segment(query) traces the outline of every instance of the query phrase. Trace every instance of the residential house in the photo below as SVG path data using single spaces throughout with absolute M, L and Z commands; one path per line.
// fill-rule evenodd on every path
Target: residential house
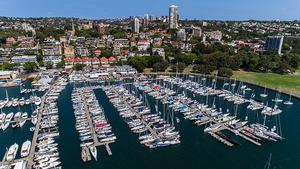
M 108 60 L 110 64 L 118 62 L 116 61 L 118 60 L 114 57 L 110 57 Z
M 89 56 L 89 51 L 86 47 L 82 46 L 78 46 L 77 48 L 76 46 L 76 56 L 83 56 L 84 57 Z
M 127 39 L 115 39 L 114 42 L 114 47 L 119 48 L 128 48 L 129 46 L 129 40 Z
M 51 62 L 55 65 L 60 62 L 61 62 L 61 60 L 62 56 L 56 55 L 52 56 L 45 56 L 44 55 L 43 60 L 46 65 L 47 62 Z
M 75 50 L 73 46 L 69 45 L 64 45 L 64 56 L 67 57 L 74 57 L 75 55 Z
M 37 56 L 15 56 L 11 58 L 11 62 L 14 63 L 18 63 L 23 64 L 27 62 L 37 62 Z
M 95 49 L 94 51 L 94 55 L 97 57 L 101 56 L 101 52 L 103 52 L 99 49 Z
M 152 55 L 157 55 L 162 56 L 165 60 L 165 53 L 164 48 L 152 48 Z
M 101 57 L 100 60 L 101 65 L 108 65 L 109 63 L 108 59 L 105 57 Z
M 138 51 L 147 51 L 148 48 L 150 48 L 150 41 L 148 40 L 139 40 L 137 45 L 138 49 Z
M 6 40 L 6 46 L 9 47 L 10 47 L 16 44 L 17 42 L 15 38 L 13 37 L 7 37 Z
M 34 38 L 32 37 L 27 37 L 23 38 L 20 42 L 19 47 L 28 49 L 33 48 L 34 48 L 36 44 Z
M 47 56 L 61 56 L 62 54 L 62 50 L 61 43 L 52 38 L 47 38 L 44 42 L 44 44 L 42 48 L 42 55 Z

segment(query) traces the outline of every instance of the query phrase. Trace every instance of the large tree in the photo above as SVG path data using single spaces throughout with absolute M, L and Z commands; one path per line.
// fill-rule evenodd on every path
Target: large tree
M 32 72 L 37 68 L 37 64 L 34 62 L 26 62 L 24 65 L 24 69 L 28 72 Z

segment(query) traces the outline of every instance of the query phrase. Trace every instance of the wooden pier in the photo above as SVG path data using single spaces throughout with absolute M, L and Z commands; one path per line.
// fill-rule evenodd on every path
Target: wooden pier
M 33 162 L 35 151 L 37 144 L 37 140 L 40 128 L 42 117 L 43 112 L 44 110 L 45 102 L 48 92 L 52 89 L 50 88 L 49 88 L 46 93 L 45 93 L 41 99 L 41 104 L 38 114 L 37 125 L 36 123 L 35 129 L 32 140 L 30 152 L 27 158 L 26 158 L 28 166 L 31 168 L 32 168 Z
M 111 148 L 110 150 L 109 144 L 114 143 L 114 141 L 104 142 L 100 142 L 97 136 L 97 134 L 95 130 L 95 125 L 94 125 L 91 117 L 90 114 L 87 104 L 86 100 L 84 99 L 83 100 L 84 110 L 86 114 L 88 121 L 91 131 L 94 145 L 96 147 L 105 145 L 107 153 L 110 155 L 112 155 Z M 81 91 L 81 97 L 84 98 L 83 91 L 81 89 L 80 93 Z M 91 89 L 97 89 L 102 87 L 100 86 L 94 86 L 96 87 Z
M 91 131 L 94 144 L 94 145 L 98 145 L 99 143 L 99 141 L 97 137 L 93 123 L 91 118 L 90 115 L 86 100 L 84 99 L 83 98 L 84 111 L 85 109 L 86 117 L 87 117 L 90 128 Z M 81 97 L 84 98 L 83 92 L 81 90 Z
M 225 139 L 221 137 L 213 132 L 208 132 L 208 134 L 209 134 L 213 137 L 220 141 L 226 145 L 231 147 L 235 145 Z
M 257 141 L 243 134 L 238 130 L 232 129 L 228 127 L 225 125 L 221 127 L 214 131 L 212 132 L 218 132 L 223 130 L 227 130 L 233 133 L 238 136 L 239 136 L 244 139 L 258 146 L 262 146 L 260 145 L 262 144 Z
M 25 158 L 16 159 L 10 162 L 6 161 L 6 157 L 7 151 L 5 154 L 1 163 L 0 162 L 0 166 L 3 165 L 9 165 L 23 160 L 27 161 L 27 164 L 29 168 L 32 168 L 34 155 L 36 146 L 37 140 L 38 135 L 41 122 L 42 117 L 42 113 L 44 109 L 45 100 L 48 92 L 49 90 L 44 94 L 44 95 L 41 100 L 41 104 L 38 115 L 37 123 L 35 127 L 36 128 L 33 135 L 30 151 L 29 155 Z M 32 118 L 29 118 L 25 120 L 29 120 Z

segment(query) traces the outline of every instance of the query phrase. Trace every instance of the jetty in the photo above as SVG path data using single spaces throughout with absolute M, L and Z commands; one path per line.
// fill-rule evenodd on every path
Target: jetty
M 84 111 L 86 115 L 88 122 L 89 126 L 91 130 L 92 137 L 94 146 L 96 147 L 101 146 L 105 146 L 106 148 L 107 153 L 110 155 L 112 155 L 111 148 L 110 150 L 109 144 L 113 143 L 116 141 L 112 141 L 100 142 L 98 138 L 97 134 L 95 130 L 95 124 L 94 124 L 90 115 L 90 111 L 89 111 L 87 103 L 85 99 L 83 99 L 83 103 L 84 107 Z M 91 86 L 87 88 L 92 90 L 101 88 L 101 86 Z M 81 90 L 80 95 L 83 98 L 84 98 L 83 92 Z
M 37 129 L 35 129 L 31 143 L 31 145 L 30 152 L 28 156 L 24 158 L 20 158 L 10 161 L 11 162 L 6 161 L 7 151 L 6 152 L 2 160 L 2 162 L 0 162 L 0 166 L 3 165 L 9 165 L 22 161 L 27 161 L 27 164 L 29 168 L 32 168 L 33 164 L 33 159 L 34 157 L 37 140 L 38 135 L 39 133 L 42 116 L 42 111 L 43 113 L 44 107 L 45 102 L 49 89 L 43 96 L 41 100 L 41 105 L 39 110 L 37 123 L 35 127 Z M 29 120 L 32 118 L 29 118 L 25 120 Z
M 235 145 L 222 137 L 218 135 L 214 132 L 208 132 L 209 135 L 210 133 L 210 135 L 218 140 L 226 145 L 231 147 Z
M 35 129 L 32 140 L 30 152 L 28 158 L 27 156 L 27 160 L 28 166 L 32 167 L 33 163 L 33 160 L 34 156 L 37 143 L 37 140 L 40 128 L 42 117 L 42 112 L 43 114 L 46 99 L 48 92 L 52 89 L 50 88 L 43 96 L 41 99 L 41 105 L 39 110 L 38 113 L 37 123 Z

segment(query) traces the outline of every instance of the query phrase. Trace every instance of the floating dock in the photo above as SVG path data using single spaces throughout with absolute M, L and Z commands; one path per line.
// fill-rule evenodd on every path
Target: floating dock
M 87 102 L 83 99 L 84 100 L 83 104 L 84 102 L 84 110 L 86 114 L 88 121 L 91 131 L 93 139 L 93 142 L 95 146 L 96 147 L 105 145 L 107 153 L 110 155 L 112 155 L 111 149 L 110 149 L 108 144 L 114 143 L 114 141 L 106 142 L 99 142 L 99 140 L 96 133 L 95 129 L 95 125 L 94 125 L 91 117 L 90 114 L 87 104 Z M 97 86 L 93 87 L 88 87 L 91 89 L 98 89 L 102 87 L 100 86 Z M 85 97 L 83 95 L 83 93 L 81 93 L 81 97 L 83 98 Z
M 209 134 L 213 137 L 220 141 L 226 145 L 231 147 L 235 145 L 234 144 L 225 139 L 213 132 L 208 132 L 208 134 Z

